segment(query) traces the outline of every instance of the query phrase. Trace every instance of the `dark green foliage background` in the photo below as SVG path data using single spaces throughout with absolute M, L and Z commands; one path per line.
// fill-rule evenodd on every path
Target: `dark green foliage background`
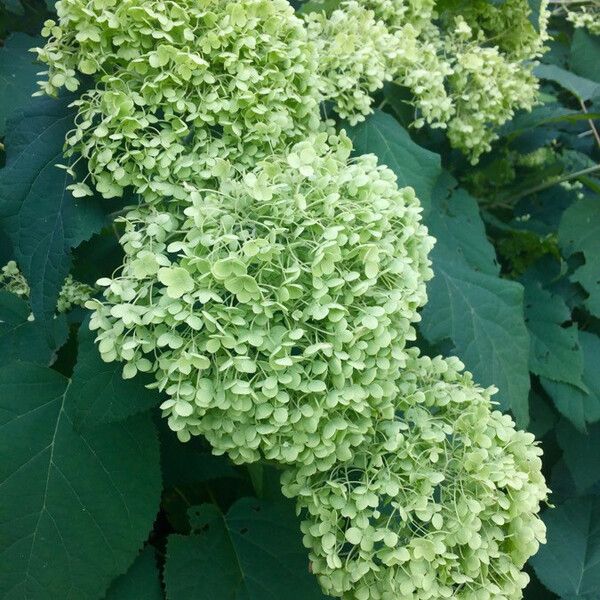
M 119 365 L 102 363 L 79 310 L 54 318 L 57 295 L 68 272 L 91 284 L 121 263 L 111 215 L 123 206 L 96 199 L 75 200 L 66 189 L 66 171 L 58 169 L 64 136 L 74 118 L 67 99 L 32 99 L 38 68 L 27 49 L 40 43 L 37 34 L 54 3 L 37 0 L 0 0 L 0 265 L 16 259 L 31 287 L 31 303 L 0 290 L 0 600 L 143 600 L 209 598 L 213 600 L 323 599 L 309 566 L 292 506 L 279 495 L 278 473 L 263 465 L 237 469 L 224 458 L 214 457 L 200 439 L 182 446 L 157 416 L 161 396 L 144 388 L 145 380 L 122 381 Z M 520 114 L 503 129 L 493 151 L 474 168 L 432 132 L 406 130 L 406 93 L 390 83 L 375 101 L 379 109 L 364 122 L 348 130 L 358 153 L 372 152 L 396 172 L 400 185 L 413 185 L 422 201 L 425 221 L 438 241 L 432 255 L 435 272 L 417 341 L 427 353 L 457 353 L 481 384 L 498 386 L 497 402 L 542 441 L 553 507 L 544 509 L 549 541 L 527 567 L 533 581 L 524 593 L 527 599 L 597 600 L 600 596 L 600 169 L 600 139 L 593 129 L 600 126 L 600 39 L 553 21 L 554 42 L 536 71 L 542 82 L 542 103 L 529 114 Z M 546 147 L 546 160 L 534 166 L 524 166 L 521 156 Z M 562 179 L 578 189 L 558 185 Z

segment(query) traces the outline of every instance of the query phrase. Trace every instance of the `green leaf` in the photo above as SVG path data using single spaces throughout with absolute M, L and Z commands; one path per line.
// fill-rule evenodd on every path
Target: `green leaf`
M 576 325 L 563 328 L 563 324 L 571 319 L 571 313 L 563 299 L 543 289 L 540 283 L 536 281 L 526 281 L 525 286 L 525 320 L 530 336 L 529 368 L 533 373 L 556 381 L 569 383 L 576 386 L 583 386 L 582 378 L 583 370 L 583 356 L 579 343 L 578 329 Z
M 530 422 L 527 430 L 533 433 L 538 440 L 543 438 L 547 434 L 552 431 L 558 419 L 556 413 L 549 402 L 542 396 L 542 394 L 532 390 L 530 394 L 530 399 L 529 403 L 530 411 Z
M 146 385 L 153 382 L 153 378 L 145 374 L 139 374 L 131 379 L 122 379 L 123 364 L 118 362 L 107 363 L 102 360 L 94 341 L 95 334 L 89 330 L 87 320 L 79 328 L 78 341 L 78 358 L 73 374 L 68 394 L 73 407 L 75 422 L 78 427 L 92 427 L 106 423 L 124 420 L 133 415 L 156 406 L 162 401 L 157 391 L 147 389 Z
M 65 315 L 59 315 L 52 321 L 50 337 L 46 335 L 46 330 L 36 321 L 29 320 L 30 310 L 28 303 L 24 300 L 4 290 L 0 290 L 0 353 L 3 363 L 19 360 L 31 362 L 42 365 L 48 365 L 52 363 L 57 351 L 66 341 L 69 332 Z
M 510 141 L 527 132 L 538 129 L 546 125 L 566 123 L 576 123 L 579 121 L 587 121 L 591 118 L 598 118 L 600 115 L 575 111 L 564 107 L 557 103 L 550 103 L 535 107 L 529 112 L 523 112 L 519 113 L 503 127 L 500 133 Z
M 575 74 L 555 65 L 541 64 L 534 68 L 534 73 L 537 77 L 554 82 L 574 95 L 581 101 L 587 101 L 600 95 L 600 84 Z
M 7 11 L 17 15 L 24 15 L 24 9 L 22 4 L 20 0 L 0 0 L 0 6 L 4 6 Z
M 377 110 L 364 121 L 353 127 L 346 127 L 347 132 L 353 143 L 356 154 L 374 153 L 379 159 L 379 163 L 387 165 L 397 176 L 399 186 L 410 186 L 414 188 L 417 195 L 424 205 L 428 204 L 437 181 L 441 173 L 441 161 L 440 156 L 414 143 L 405 129 L 389 114 Z
M 309 572 L 309 564 L 306 552 L 302 547 L 298 522 L 287 503 L 270 503 L 254 499 L 245 498 L 236 502 L 224 516 L 213 504 L 190 508 L 190 520 L 197 533 L 189 536 L 169 535 L 164 577 L 168 598 L 172 600 L 188 600 L 192 598 L 204 598 L 212 600 L 308 600 L 322 600 L 323 596 L 315 579 Z
M 539 379 L 543 386 L 552 399 L 559 412 L 575 425 L 580 431 L 585 432 L 587 423 L 593 423 L 600 420 L 600 371 L 598 367 L 598 358 L 600 354 L 600 337 L 587 332 L 579 331 L 579 340 L 584 358 L 584 369 L 582 379 L 585 388 L 589 393 L 566 383 L 560 383 L 544 378 Z
M 571 276 L 571 280 L 582 285 L 589 295 L 584 304 L 593 315 L 600 317 L 600 197 L 585 197 L 571 205 L 564 213 L 559 226 L 559 242 L 566 257 L 569 257 L 578 252 L 584 253 L 585 264 L 579 267 Z
M 579 494 L 583 494 L 591 487 L 600 481 L 600 423 L 590 426 L 585 434 L 578 431 L 567 421 L 563 419 L 558 424 L 556 431 L 558 443 L 563 450 L 563 456 L 575 483 Z
M 598 58 L 600 55 L 600 38 L 589 34 L 585 29 L 579 28 L 574 31 L 571 47 L 570 62 L 572 70 L 578 75 L 600 83 L 600 62 Z
M 547 510 L 543 516 L 548 529 L 548 543 L 540 547 L 539 553 L 530 560 L 539 579 L 550 590 L 563 597 L 596 598 L 600 597 L 600 525 L 600 497 L 591 496 L 566 501 L 563 505 L 553 510 Z
M 29 49 L 40 44 L 40 40 L 21 33 L 14 33 L 8 38 L 0 49 L 0 136 L 4 136 L 6 120 L 13 113 L 15 109 L 26 104 L 29 98 L 37 89 L 36 74 L 40 69 L 40 64 L 35 62 L 35 58 Z
M 73 111 L 67 106 L 68 100 L 45 99 L 36 101 L 12 120 L 5 140 L 6 152 L 6 167 L 0 171 L 0 219 L 13 244 L 16 260 L 31 288 L 31 304 L 34 315 L 43 322 L 49 322 L 54 315 L 57 297 L 71 265 L 70 250 L 102 228 L 105 219 L 101 201 L 88 198 L 77 200 L 66 190 L 70 175 L 54 166 L 62 161 L 62 149 L 66 132 L 73 126 Z
M 433 198 L 432 207 L 425 219 L 432 235 L 438 240 L 431 256 L 435 277 L 428 285 L 429 302 L 423 310 L 422 332 L 429 342 L 435 344 L 449 339 L 452 343 L 454 350 L 481 385 L 495 385 L 500 389 L 495 398 L 504 410 L 510 408 L 521 427 L 526 426 L 528 419 L 529 374 L 527 369 L 529 342 L 523 314 L 523 288 L 520 284 L 500 278 L 493 248 L 488 242 L 475 200 L 461 189 L 448 195 L 448 190 L 439 185 Z
M 127 572 L 114 581 L 108 591 L 105 600 L 160 600 L 164 597 L 161 588 L 159 574 L 156 563 L 155 552 L 152 546 L 147 546 L 137 558 Z
M 14 363 L 0 369 L 0 598 L 38 600 L 74 598 L 78 600 L 94 600 L 101 597 L 111 581 L 126 570 L 133 560 L 151 528 L 158 509 L 161 487 L 157 436 L 150 418 L 146 416 L 84 432 L 74 430 L 72 409 L 67 394 L 69 380 L 55 371 L 28 363 Z
M 216 456 L 211 453 L 211 448 L 204 438 L 194 437 L 183 445 L 168 427 L 166 420 L 161 420 L 159 426 L 163 478 L 165 488 L 194 485 L 203 482 L 224 478 L 241 479 L 241 474 L 226 456 Z

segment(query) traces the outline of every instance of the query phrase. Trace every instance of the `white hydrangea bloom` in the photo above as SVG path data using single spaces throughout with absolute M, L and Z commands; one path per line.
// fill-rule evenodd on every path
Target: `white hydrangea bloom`
M 43 32 L 50 39 L 38 52 L 39 58 L 49 66 L 47 81 L 41 84 L 43 92 L 53 94 L 60 88 L 76 89 L 82 76 L 93 75 L 97 83 L 74 103 L 79 110 L 75 129 L 67 136 L 67 155 L 80 152 L 88 161 L 91 178 L 99 192 L 106 197 L 120 196 L 128 185 L 147 200 L 168 196 L 187 198 L 186 186 L 203 187 L 208 180 L 228 177 L 234 170 L 249 168 L 276 149 L 303 138 L 319 126 L 316 51 L 308 40 L 305 27 L 286 0 L 224 0 L 164 2 L 160 0 L 59 0 L 56 4 L 58 23 L 48 21 Z M 80 185 L 77 193 L 86 193 Z
M 532 434 L 516 430 L 510 417 L 494 410 L 489 398 L 494 389 L 479 389 L 458 359 L 420 357 L 414 348 L 397 383 L 396 420 L 381 420 L 371 440 L 355 450 L 353 459 L 338 464 L 329 472 L 316 472 L 303 464 L 283 474 L 283 493 L 295 498 L 303 519 L 301 526 L 313 567 L 326 593 L 349 600 L 442 599 L 469 600 L 490 599 L 519 600 L 529 577 L 520 569 L 545 539 L 545 528 L 537 513 L 548 492 L 541 471 L 541 452 Z
M 369 432 L 374 418 L 393 418 L 392 402 L 397 393 L 395 380 L 405 363 L 405 343 L 414 337 L 413 323 L 419 319 L 417 311 L 426 301 L 425 282 L 432 274 L 427 256 L 434 242 L 420 221 L 420 206 L 412 188 L 398 189 L 394 174 L 369 154 L 349 161 L 350 141 L 321 134 L 292 147 L 287 155 L 266 160 L 242 179 L 223 186 L 220 192 L 192 193 L 189 202 L 134 210 L 124 218 L 126 231 L 121 241 L 126 254 L 122 271 L 104 282 L 104 300 L 89 304 L 95 309 L 90 326 L 98 332 L 99 348 L 104 360 L 125 360 L 124 376 L 131 377 L 139 370 L 154 372 L 158 385 L 171 398 L 162 405 L 170 426 L 184 442 L 192 435 L 205 435 L 217 453 L 227 453 L 237 462 L 249 462 L 264 457 L 286 464 L 301 463 L 327 469 L 337 460 L 347 460 Z

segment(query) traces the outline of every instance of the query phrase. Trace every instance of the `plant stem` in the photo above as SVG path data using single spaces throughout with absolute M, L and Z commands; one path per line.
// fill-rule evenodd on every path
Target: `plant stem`
M 543 183 L 505 199 L 502 203 L 510 205 L 525 197 L 539 192 L 559 184 L 600 170 L 600 164 L 598 164 L 566 175 Z
M 599 148 L 600 148 L 600 136 L 596 127 L 594 123 L 593 119 L 590 118 L 588 122 L 589 122 L 591 129 L 592 132 L 595 138 Z M 582 109 L 584 113 L 588 113 L 586 106 L 584 101 L 580 99 L 580 104 Z

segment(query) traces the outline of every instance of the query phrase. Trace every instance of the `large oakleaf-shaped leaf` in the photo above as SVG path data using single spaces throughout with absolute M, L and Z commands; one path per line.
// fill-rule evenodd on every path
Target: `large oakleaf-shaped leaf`
M 581 101 L 587 101 L 600 95 L 600 83 L 579 76 L 567 70 L 555 65 L 541 64 L 534 68 L 534 74 L 539 78 L 555 82 L 561 87 L 569 91 Z
M 0 368 L 0 597 L 9 600 L 94 600 L 103 596 L 110 582 L 128 568 L 151 529 L 158 507 L 161 487 L 157 436 L 149 415 L 79 433 L 73 426 L 72 407 L 66 394 L 70 380 L 47 368 L 27 363 L 16 363 Z
M 190 508 L 190 521 L 197 532 L 189 536 L 171 535 L 168 542 L 165 581 L 169 600 L 189 600 L 193 598 L 204 598 L 212 600 L 317 600 L 324 598 L 315 579 L 309 572 L 309 564 L 306 551 L 302 547 L 298 521 L 287 503 L 272 503 L 246 498 L 235 503 L 225 516 L 213 504 Z
M 592 35 L 584 29 L 576 29 L 573 35 L 570 56 L 570 62 L 572 70 L 577 74 L 590 80 L 600 83 L 600 62 L 598 58 L 600 55 L 600 37 Z
M 585 264 L 579 267 L 570 278 L 574 281 L 580 283 L 589 295 L 585 302 L 587 309 L 596 316 L 600 317 L 600 199 L 596 197 L 587 197 L 572 204 L 564 213 L 559 227 L 559 240 L 564 253 L 568 257 L 579 252 L 583 253 Z
M 137 558 L 133 564 L 126 573 L 115 580 L 111 586 L 106 596 L 105 600 L 160 600 L 164 598 L 160 583 L 160 578 L 156 562 L 155 551 L 151 546 L 147 546 Z
M 563 458 L 569 470 L 576 485 L 578 494 L 585 493 L 600 481 L 600 422 L 588 427 L 586 432 L 582 433 L 574 428 L 567 420 L 563 419 L 558 424 L 556 431 L 556 436 L 559 444 L 563 450 Z
M 526 281 L 525 286 L 525 319 L 531 340 L 529 363 L 530 370 L 537 375 L 556 381 L 563 382 L 582 387 L 583 361 L 583 355 L 579 342 L 579 333 L 576 325 L 564 326 L 571 318 L 571 312 L 562 298 L 543 289 L 540 283 L 535 281 Z
M 541 382 L 545 390 L 551 397 L 557 409 L 582 432 L 586 432 L 586 425 L 600 421 L 600 370 L 598 366 L 598 358 L 600 354 L 600 337 L 591 333 L 579 331 L 579 341 L 584 357 L 584 368 L 582 377 L 583 389 L 564 383 L 553 381 L 542 377 Z

